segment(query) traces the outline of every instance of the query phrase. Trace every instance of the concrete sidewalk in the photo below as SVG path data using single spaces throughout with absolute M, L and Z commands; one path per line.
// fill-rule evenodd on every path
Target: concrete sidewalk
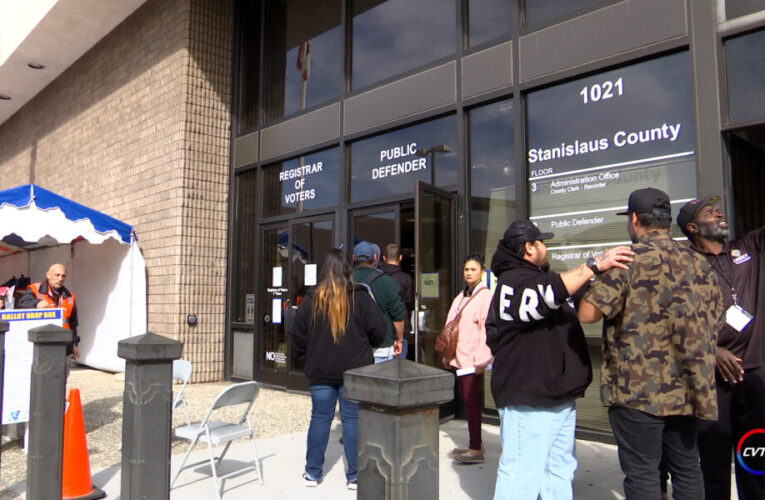
M 345 482 L 343 449 L 338 441 L 341 433 L 339 422 L 334 422 L 325 459 L 325 478 L 317 488 L 306 488 L 301 477 L 305 456 L 305 433 L 290 434 L 267 439 L 255 440 L 263 471 L 264 485 L 259 484 L 255 472 L 251 471 L 224 481 L 223 500 L 259 498 L 270 500 L 315 499 L 354 499 L 357 492 L 348 490 Z M 440 460 L 439 477 L 440 498 L 452 500 L 473 500 L 492 499 L 500 450 L 499 426 L 483 424 L 483 437 L 486 450 L 485 464 L 466 465 L 455 462 L 446 456 L 453 447 L 464 444 L 467 438 L 466 421 L 452 420 L 441 425 L 439 447 Z M 624 498 L 622 487 L 623 476 L 620 470 L 615 446 L 595 442 L 578 440 L 576 446 L 578 465 L 574 482 L 574 498 L 584 500 L 618 500 Z M 185 500 L 216 499 L 215 488 L 209 465 L 206 445 L 199 443 L 189 459 L 189 463 L 204 462 L 184 470 L 171 491 L 171 500 Z M 92 483 L 107 492 L 107 499 L 120 499 L 120 466 L 115 466 L 92 473 Z M 239 468 L 252 458 L 251 446 L 245 441 L 239 441 L 233 445 L 219 469 L 222 474 Z M 0 493 L 0 500 L 23 498 L 27 486 L 21 482 Z M 171 479 L 178 468 L 182 455 L 172 455 Z M 738 500 L 733 477 L 731 500 Z
M 305 488 L 301 475 L 303 470 L 305 453 L 305 432 L 256 441 L 265 484 L 259 485 L 255 471 L 248 472 L 225 481 L 223 492 L 223 500 L 259 498 L 272 500 L 313 499 L 351 499 L 356 497 L 356 492 L 347 490 L 345 482 L 343 450 L 339 443 L 340 425 L 335 422 L 325 458 L 325 478 L 317 488 Z M 483 433 L 486 451 L 486 463 L 476 465 L 461 465 L 447 457 L 448 452 L 458 444 L 463 445 L 467 438 L 466 422 L 462 421 L 450 421 L 440 426 L 440 465 L 439 476 L 440 498 L 454 500 L 492 499 L 498 460 L 501 449 L 497 426 L 483 424 Z M 615 446 L 587 441 L 576 441 L 579 464 L 574 483 L 575 498 L 590 500 L 611 500 L 622 499 L 622 475 L 618 465 Z M 171 492 L 171 500 L 216 499 L 209 461 L 183 471 Z M 93 483 L 104 490 L 110 499 L 120 498 L 120 471 L 118 466 L 93 473 Z M 251 456 L 251 449 L 246 442 L 237 442 L 229 452 L 219 470 L 223 473 L 241 467 Z M 189 462 L 208 460 L 206 445 L 202 444 L 191 455 Z M 172 474 L 177 468 L 182 456 L 174 455 Z

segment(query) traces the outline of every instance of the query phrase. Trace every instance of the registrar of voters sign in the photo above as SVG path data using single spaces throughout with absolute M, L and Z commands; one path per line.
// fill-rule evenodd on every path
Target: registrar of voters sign
M 0 310 L 0 320 L 9 322 L 9 329 L 5 336 L 5 362 L 3 378 L 3 392 L 2 425 L 29 422 L 29 415 L 31 376 L 34 343 L 28 341 L 28 330 L 38 327 L 52 324 L 59 327 L 63 325 L 62 309 L 20 309 L 16 310 Z

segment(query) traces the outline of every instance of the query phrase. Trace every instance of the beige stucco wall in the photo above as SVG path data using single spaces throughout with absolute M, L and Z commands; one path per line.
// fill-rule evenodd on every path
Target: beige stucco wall
M 233 0 L 149 0 L 17 113 L 0 126 L 0 190 L 31 182 L 133 225 L 147 264 L 148 300 L 148 330 L 184 342 L 183 358 L 194 363 L 193 382 L 219 380 L 223 375 L 227 213 L 233 17 Z M 186 314 L 197 314 L 198 326 L 186 326 Z

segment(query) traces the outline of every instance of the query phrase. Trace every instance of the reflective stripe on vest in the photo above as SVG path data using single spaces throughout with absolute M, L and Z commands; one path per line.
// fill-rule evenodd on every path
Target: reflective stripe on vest
M 41 294 L 40 289 L 42 282 L 27 285 L 38 300 L 43 300 L 52 307 L 63 309 L 62 315 L 63 319 L 63 323 L 62 325 L 64 328 L 71 329 L 70 322 L 70 318 L 74 307 L 75 295 L 70 293 L 70 297 L 63 297 L 60 293 L 58 299 L 58 303 L 48 294 Z

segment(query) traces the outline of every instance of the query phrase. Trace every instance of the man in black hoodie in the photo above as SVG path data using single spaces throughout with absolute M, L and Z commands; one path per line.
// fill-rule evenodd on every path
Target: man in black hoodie
M 382 260 L 378 266 L 381 271 L 395 281 L 399 287 L 399 296 L 406 310 L 406 314 L 404 320 L 404 336 L 401 354 L 395 357 L 407 358 L 408 348 L 408 342 L 407 337 L 411 332 L 411 324 L 410 317 L 411 313 L 414 308 L 414 299 L 413 282 L 411 276 L 401 269 L 402 253 L 400 248 L 396 243 L 391 243 L 386 246 L 382 253 Z
M 494 356 L 491 385 L 492 394 L 500 414 L 502 451 L 495 490 L 495 500 L 510 498 L 554 498 L 558 500 L 572 499 L 572 483 L 577 462 L 574 453 L 574 435 L 576 420 L 575 399 L 582 396 L 592 379 L 591 365 L 583 331 L 577 319 L 571 296 L 594 276 L 613 267 L 626 268 L 634 253 L 627 247 L 613 248 L 568 271 L 559 274 L 551 271 L 544 241 L 553 237 L 553 233 L 542 233 L 528 220 L 518 220 L 509 226 L 499 243 L 490 268 L 498 280 L 486 325 L 487 342 Z

